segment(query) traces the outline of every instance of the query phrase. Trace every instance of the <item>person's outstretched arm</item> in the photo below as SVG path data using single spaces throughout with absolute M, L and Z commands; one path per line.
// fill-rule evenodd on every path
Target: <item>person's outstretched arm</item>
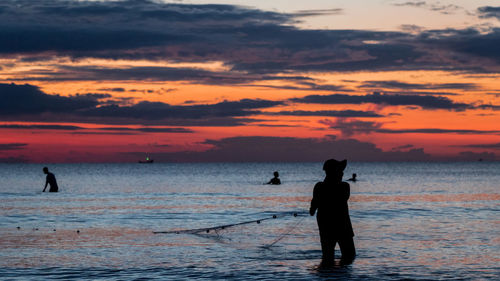
M 42 192 L 45 192 L 46 189 L 48 184 L 48 179 L 46 179 L 46 181 L 45 186 Z
M 321 183 L 317 183 L 314 188 L 313 191 L 313 197 L 311 201 L 311 205 L 310 208 L 309 213 L 312 217 L 314 215 L 318 207 L 318 192 L 320 184 Z

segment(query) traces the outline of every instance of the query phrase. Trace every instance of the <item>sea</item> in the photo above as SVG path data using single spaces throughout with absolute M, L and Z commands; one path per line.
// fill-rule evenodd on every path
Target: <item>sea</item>
M 254 163 L 54 164 L 0 164 L 0 280 L 338 280 L 500 280 L 500 162 L 483 162 L 458 163 L 392 162 L 348 163 L 344 179 L 356 172 L 358 181 L 350 183 L 351 193 L 349 205 L 357 256 L 352 264 L 335 263 L 327 267 L 321 266 L 321 251 L 316 219 L 308 215 L 313 186 L 324 178 L 322 163 Z M 45 183 L 44 166 L 54 173 L 59 184 L 60 193 L 41 193 Z M 266 185 L 275 170 L 280 173 L 281 185 Z M 182 232 L 199 228 L 213 228 L 207 232 Z M 341 257 L 337 246 L 336 257 Z

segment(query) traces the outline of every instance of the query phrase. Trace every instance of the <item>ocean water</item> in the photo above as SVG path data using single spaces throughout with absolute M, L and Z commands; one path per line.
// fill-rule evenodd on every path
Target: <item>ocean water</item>
M 329 279 L 370 280 L 500 280 L 500 163 L 477 162 L 473 163 L 349 163 L 345 175 L 357 174 L 360 181 L 351 184 L 350 212 L 355 234 L 357 257 L 352 264 L 319 268 L 321 253 L 315 218 L 306 215 L 314 184 L 324 178 L 322 163 L 127 164 L 53 164 L 48 167 L 56 175 L 60 188 L 60 193 L 42 193 L 45 177 L 39 164 L 0 164 L 0 280 L 58 280 L 79 279 L 108 280 L 320 280 Z M 156 234 L 152 232 L 209 227 L 268 218 L 276 218 L 199 234 Z M 282 186 L 263 185 L 279 170 Z

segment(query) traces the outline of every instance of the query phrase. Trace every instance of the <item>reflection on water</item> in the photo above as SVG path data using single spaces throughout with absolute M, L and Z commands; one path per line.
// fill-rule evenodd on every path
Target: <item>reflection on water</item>
M 339 261 L 329 265 L 321 264 L 321 252 L 315 219 L 307 216 L 291 216 L 199 234 L 153 234 L 153 231 L 209 227 L 258 219 L 290 212 L 306 213 L 314 183 L 322 178 L 321 163 L 271 164 L 156 164 L 150 166 L 101 164 L 55 165 L 50 167 L 57 177 L 62 191 L 58 194 L 40 193 L 45 179 L 38 165 L 0 165 L 0 276 L 9 279 L 132 279 L 137 278 L 160 279 L 272 279 L 303 280 L 320 279 L 383 280 L 420 279 L 498 280 L 500 276 L 500 189 L 500 163 L 476 163 L 350 163 L 346 174 L 357 172 L 360 181 L 351 184 L 350 207 L 358 256 L 352 265 L 343 265 Z M 270 171 L 279 170 L 283 184 L 279 186 L 262 185 Z

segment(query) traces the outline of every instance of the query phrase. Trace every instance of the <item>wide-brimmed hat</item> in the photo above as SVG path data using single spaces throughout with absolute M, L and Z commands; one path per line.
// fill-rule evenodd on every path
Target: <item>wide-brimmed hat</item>
M 325 161 L 323 166 L 323 170 L 328 171 L 337 171 L 341 172 L 345 169 L 347 164 L 347 160 L 345 159 L 341 161 L 338 161 L 334 159 L 330 159 Z

